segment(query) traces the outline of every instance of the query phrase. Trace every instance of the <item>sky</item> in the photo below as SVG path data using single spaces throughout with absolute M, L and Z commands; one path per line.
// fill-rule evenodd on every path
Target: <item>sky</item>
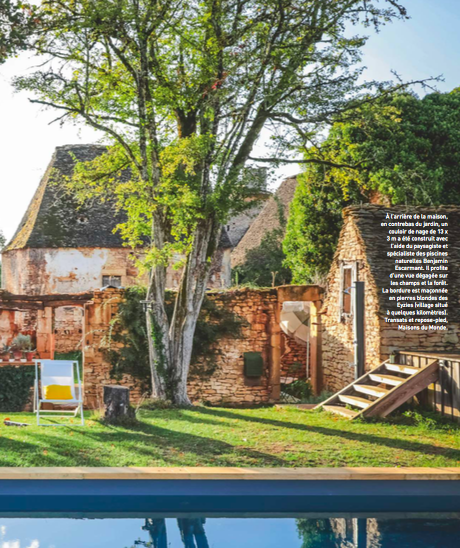
M 40 107 L 29 102 L 27 93 L 15 93 L 10 83 L 12 77 L 23 72 L 34 63 L 25 54 L 0 66 L 0 229 L 8 239 L 13 235 L 37 187 L 56 146 L 68 144 L 97 142 L 102 136 L 90 128 L 81 128 L 70 125 L 49 124 L 55 116 L 52 111 L 43 111 Z M 437 84 L 438 91 L 449 91 L 460 85 L 460 32 L 460 0 L 400 0 L 408 9 L 411 20 L 403 22 L 399 20 L 384 27 L 379 34 L 372 33 L 364 49 L 363 63 L 367 68 L 366 79 L 387 80 L 392 78 L 391 70 L 395 71 L 405 80 L 418 80 L 433 76 L 443 75 L 445 81 Z M 290 165 L 277 171 L 278 179 L 275 186 L 285 177 L 302 171 L 297 165 Z M 415 89 L 422 94 L 423 90 Z

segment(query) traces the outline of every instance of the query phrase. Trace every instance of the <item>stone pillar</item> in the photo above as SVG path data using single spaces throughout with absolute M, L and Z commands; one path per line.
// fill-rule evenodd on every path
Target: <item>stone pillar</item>
M 15 324 L 15 312 L 12 310 L 0 310 L 0 347 L 7 344 L 10 344 L 12 339 L 14 338 L 18 331 L 17 327 Z
M 277 301 L 274 305 L 274 313 L 270 323 L 270 385 L 271 389 L 270 398 L 271 401 L 279 401 L 281 388 L 280 388 L 282 345 L 282 340 L 280 324 L 280 316 L 281 304 Z
M 322 331 L 320 310 L 322 302 L 320 301 L 315 301 L 311 303 L 310 314 L 310 374 L 313 391 L 315 395 L 320 395 L 322 388 Z
M 53 325 L 53 308 L 49 307 L 45 307 L 42 311 L 39 310 L 37 314 L 37 351 L 41 359 L 54 359 L 54 348 Z

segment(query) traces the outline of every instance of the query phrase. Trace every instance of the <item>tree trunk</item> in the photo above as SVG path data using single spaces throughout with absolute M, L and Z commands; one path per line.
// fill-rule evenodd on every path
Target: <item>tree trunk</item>
M 182 406 L 192 405 L 187 393 L 187 381 L 193 347 L 195 329 L 207 286 L 212 257 L 216 249 L 221 227 L 212 219 L 208 218 L 199 222 L 195 232 L 192 250 L 188 256 L 175 301 L 173 316 L 169 325 L 165 312 L 164 291 L 157 277 L 153 275 L 148 295 L 155 295 L 155 304 L 152 311 L 147 314 L 147 320 L 152 377 L 153 395 L 157 398 L 171 400 L 174 404 Z
M 134 409 L 130 407 L 130 399 L 129 388 L 120 386 L 106 385 L 103 388 L 103 397 L 105 409 L 105 414 L 104 418 L 107 423 L 114 424 L 121 422 L 131 421 L 135 419 L 135 414 Z

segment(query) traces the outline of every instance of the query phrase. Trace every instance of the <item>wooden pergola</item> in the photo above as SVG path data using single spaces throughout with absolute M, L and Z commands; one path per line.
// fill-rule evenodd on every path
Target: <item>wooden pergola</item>
M 53 358 L 54 346 L 53 327 L 54 313 L 55 309 L 66 306 L 81 307 L 92 300 L 94 292 L 86 292 L 74 294 L 29 295 L 21 295 L 13 294 L 0 290 L 0 318 L 3 317 L 4 321 L 15 323 L 11 317 L 15 312 L 42 311 L 42 313 L 37 314 L 36 336 L 37 342 L 37 351 L 42 359 Z

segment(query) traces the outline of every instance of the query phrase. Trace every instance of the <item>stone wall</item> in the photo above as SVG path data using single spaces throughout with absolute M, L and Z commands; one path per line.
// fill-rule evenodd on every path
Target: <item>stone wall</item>
M 290 378 L 301 379 L 306 377 L 307 359 L 306 361 L 307 353 L 307 347 L 298 343 L 294 338 L 287 336 L 284 332 L 281 335 L 282 340 L 281 369 L 281 380 Z
M 86 408 L 103 408 L 103 385 L 120 384 L 131 388 L 131 401 L 136 403 L 142 395 L 135 380 L 127 375 L 119 382 L 110 377 L 111 366 L 107 361 L 104 354 L 104 350 L 107 346 L 105 341 L 107 337 L 110 323 L 118 311 L 118 305 L 123 295 L 123 290 L 115 289 L 108 289 L 104 291 L 96 291 L 91 302 L 85 305 L 85 314 L 83 348 L 83 366 L 84 400 Z
M 73 307 L 60 307 L 55 309 L 54 315 L 53 332 L 55 341 L 54 346 L 55 353 L 69 353 L 82 349 L 84 312 L 81 307 Z
M 327 282 L 327 289 L 322 311 L 322 349 L 323 384 L 325 389 L 336 391 L 353 381 L 355 373 L 354 366 L 353 328 L 352 317 L 340 317 L 341 263 L 346 262 L 356 262 L 357 281 L 365 281 L 365 361 L 367 370 L 377 366 L 381 361 L 379 304 L 376 286 L 367 262 L 364 244 L 356 227 L 351 219 L 345 219 L 339 242 Z
M 242 290 L 209 292 L 208 296 L 218 307 L 222 307 L 238 316 L 242 322 L 240 336 L 220 339 L 217 345 L 214 365 L 203 364 L 192 367 L 189 382 L 189 395 L 193 402 L 203 402 L 215 405 L 250 405 L 266 403 L 272 400 L 275 379 L 277 378 L 273 370 L 273 344 L 278 344 L 279 323 L 277 324 L 278 295 L 276 289 L 260 290 L 240 289 Z M 110 377 L 111 365 L 107 362 L 104 353 L 104 346 L 110 321 L 117 312 L 118 304 L 123 297 L 123 290 L 108 289 L 104 291 L 96 291 L 92 302 L 86 305 L 84 336 L 84 380 L 85 402 L 87 407 L 97 407 L 102 404 L 102 385 L 118 383 Z M 305 348 L 298 345 L 292 338 L 285 342 L 281 357 L 280 370 L 286 369 L 294 360 L 305 363 Z M 247 378 L 244 374 L 244 352 L 261 352 L 265 370 L 260 378 Z M 142 395 L 133 378 L 125 376 L 121 383 L 132 388 L 131 399 L 135 403 Z
M 241 335 L 237 338 L 225 338 L 220 340 L 217 347 L 218 357 L 215 371 L 209 376 L 191 375 L 189 385 L 189 395 L 193 401 L 203 401 L 215 405 L 248 405 L 266 403 L 271 399 L 270 370 L 270 338 L 277 305 L 277 297 L 276 290 L 254 290 L 242 289 L 229 292 L 209 293 L 208 296 L 218 307 L 222 307 L 238 316 L 244 323 L 241 329 Z M 261 352 L 264 364 L 264 371 L 262 377 L 253 379 L 244 376 L 244 352 Z
M 102 275 L 120 276 L 122 286 L 132 285 L 136 283 L 138 274 L 137 270 L 130 259 L 131 250 L 124 248 L 46 248 L 32 249 L 27 248 L 4 252 L 2 256 L 2 287 L 10 293 L 28 295 L 70 294 L 93 290 L 102 287 Z
M 63 248 L 15 249 L 4 252 L 2 256 L 2 288 L 11 293 L 21 295 L 71 294 L 100 289 L 103 285 L 103 276 L 120 276 L 122 288 L 140 283 L 147 283 L 147 275 L 140 276 L 132 260 L 132 250 L 128 248 L 83 248 Z M 229 287 L 231 283 L 231 249 L 219 247 L 213 260 L 209 283 L 211 287 L 218 289 Z M 167 274 L 167 288 L 177 288 L 181 278 L 182 270 L 169 267 Z M 182 256 L 177 256 L 176 261 L 182 260 Z

